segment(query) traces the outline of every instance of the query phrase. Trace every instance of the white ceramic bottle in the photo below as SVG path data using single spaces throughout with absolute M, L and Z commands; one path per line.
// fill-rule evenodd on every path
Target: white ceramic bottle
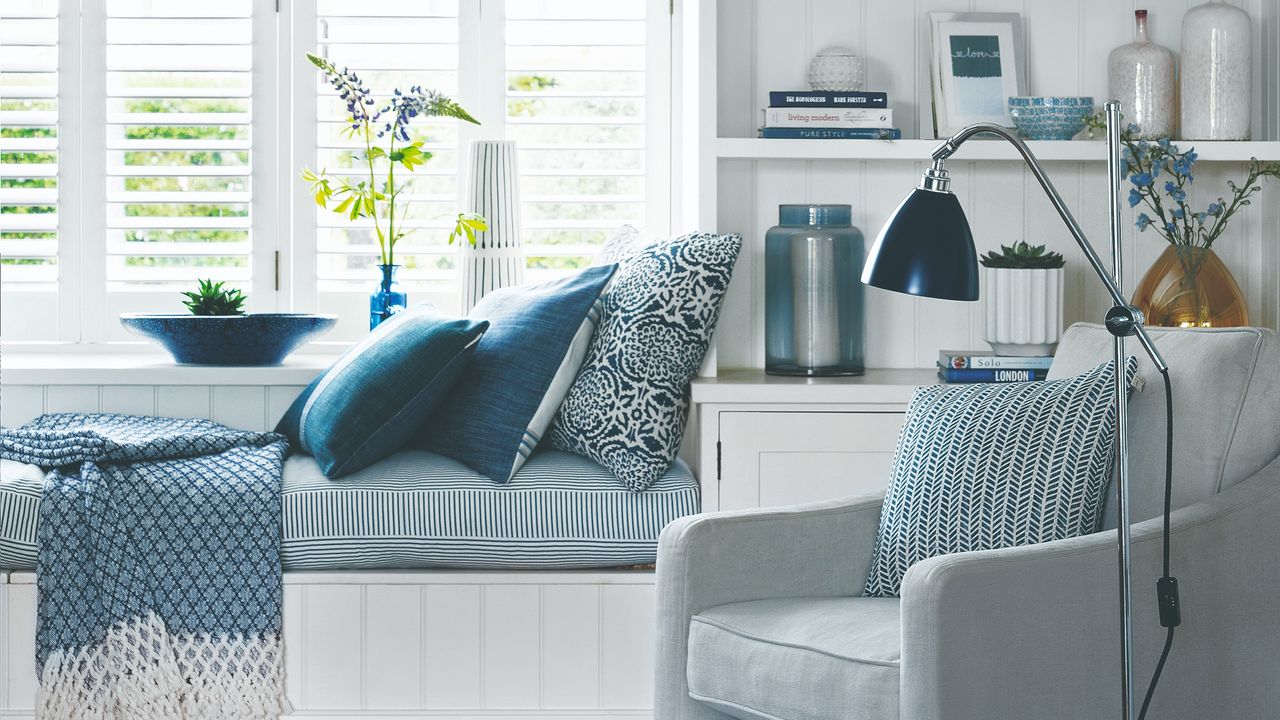
M 1249 140 L 1251 108 L 1251 21 L 1247 12 L 1222 0 L 1212 0 L 1189 10 L 1183 17 L 1181 44 L 1181 138 L 1195 140 Z
M 1147 32 L 1147 9 L 1135 10 L 1135 33 L 1133 42 L 1116 48 L 1110 54 L 1108 60 L 1109 96 L 1120 102 L 1125 122 L 1135 124 L 1139 127 L 1138 137 L 1145 139 L 1172 138 L 1175 127 L 1175 60 L 1173 52 L 1150 41 Z

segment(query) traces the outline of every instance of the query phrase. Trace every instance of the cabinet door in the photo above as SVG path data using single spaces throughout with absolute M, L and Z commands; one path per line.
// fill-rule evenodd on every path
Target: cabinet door
M 882 491 L 886 488 L 897 438 L 904 416 L 901 412 L 719 412 L 720 467 L 719 480 L 719 510 L 784 505 Z

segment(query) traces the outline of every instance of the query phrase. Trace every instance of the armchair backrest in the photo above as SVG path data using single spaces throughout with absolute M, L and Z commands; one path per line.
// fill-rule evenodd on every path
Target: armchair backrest
M 1250 476 L 1280 454 L 1280 341 L 1274 331 L 1258 327 L 1200 329 L 1149 328 L 1150 332 L 1169 365 L 1174 398 L 1174 509 L 1199 502 Z M 1136 522 L 1160 515 L 1163 499 L 1165 435 L 1165 400 L 1162 380 L 1136 340 L 1129 339 L 1126 351 L 1137 358 L 1141 389 L 1135 389 L 1130 399 L 1130 477 L 1131 519 Z M 1063 335 L 1049 376 L 1050 380 L 1076 375 L 1112 358 L 1112 337 L 1102 325 L 1081 323 L 1071 326 Z M 1114 485 L 1107 501 L 1105 527 L 1115 527 Z

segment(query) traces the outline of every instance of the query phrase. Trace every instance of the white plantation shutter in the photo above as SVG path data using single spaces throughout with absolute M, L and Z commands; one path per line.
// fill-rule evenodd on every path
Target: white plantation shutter
M 506 137 L 519 143 L 523 223 L 531 279 L 588 265 L 604 239 L 623 223 L 658 233 L 666 230 L 663 220 L 666 200 L 651 182 L 661 158 L 650 113 L 655 105 L 666 106 L 654 88 L 665 88 L 665 58 L 654 52 L 652 27 L 666 21 L 665 4 L 658 19 L 649 0 L 507 0 L 505 29 Z
M 252 128 L 254 53 L 253 0 L 194 2 L 187 0 L 106 0 L 105 28 L 106 212 L 105 256 L 107 292 L 187 289 L 198 277 L 226 280 L 247 290 L 254 271 L 252 250 L 255 239 L 252 209 L 254 163 L 257 157 Z
M 396 87 L 418 85 L 457 97 L 459 87 L 458 54 L 458 0 L 319 0 L 316 7 L 316 53 L 359 74 L 381 108 Z M 455 249 L 445 244 L 458 206 L 458 130 L 456 120 L 432 118 L 415 122 L 410 135 L 428 140 L 424 149 L 432 153 L 431 159 L 411 174 L 397 166 L 397 184 L 412 181 L 412 191 L 401 198 L 410 204 L 397 210 L 397 225 L 414 231 L 396 244 L 394 262 L 400 265 L 399 279 L 420 301 L 424 292 L 451 290 L 455 279 Z M 367 311 L 367 296 L 376 284 L 379 247 L 372 220 L 353 221 L 317 207 L 313 212 L 317 229 L 315 267 L 318 292 L 332 299 L 339 293 L 348 295 L 347 302 L 338 300 L 324 307 L 347 315 L 361 301 Z M 316 104 L 317 129 L 312 170 L 368 181 L 368 168 L 350 156 L 364 149 L 363 139 L 344 137 L 346 106 L 317 70 L 310 101 Z M 385 167 L 379 167 L 378 185 L 385 176 Z M 375 141 L 385 148 L 385 138 Z
M 57 0 L 6 0 L 0 11 L 0 282 L 6 292 L 36 290 L 55 291 L 58 277 L 59 211 L 58 173 L 59 163 L 59 27 Z

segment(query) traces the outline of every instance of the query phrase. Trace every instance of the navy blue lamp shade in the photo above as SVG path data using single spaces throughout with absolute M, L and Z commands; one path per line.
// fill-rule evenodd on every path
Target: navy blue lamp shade
M 862 283 L 876 287 L 913 295 L 949 300 L 976 301 L 979 297 L 978 260 L 971 230 L 956 196 L 950 192 L 917 188 L 903 200 L 883 226 L 870 252 L 862 273 Z

